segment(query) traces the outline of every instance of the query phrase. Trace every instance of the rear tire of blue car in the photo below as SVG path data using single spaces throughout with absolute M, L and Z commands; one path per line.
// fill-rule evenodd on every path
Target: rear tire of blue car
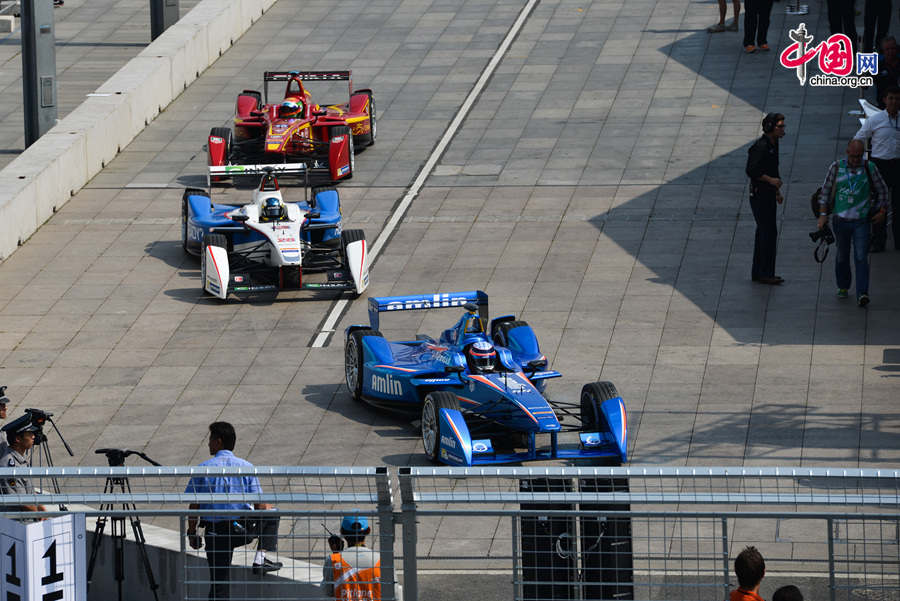
M 582 432 L 594 432 L 603 428 L 603 419 L 601 406 L 603 402 L 620 396 L 614 384 L 608 381 L 601 381 L 585 384 L 582 389 L 580 400 L 581 410 Z M 605 463 L 605 465 L 621 465 L 621 462 L 616 461 L 612 463 Z
M 440 409 L 444 408 L 460 411 L 459 402 L 455 394 L 445 391 L 436 391 L 428 394 L 425 398 L 422 409 L 421 426 L 423 445 L 424 451 L 429 460 L 435 463 L 440 463 L 439 454 L 441 434 L 439 417 Z
M 363 355 L 362 338 L 366 336 L 372 336 L 383 337 L 379 331 L 367 328 L 352 331 L 345 341 L 345 378 L 347 386 L 354 400 L 358 401 L 362 401 L 362 377 Z

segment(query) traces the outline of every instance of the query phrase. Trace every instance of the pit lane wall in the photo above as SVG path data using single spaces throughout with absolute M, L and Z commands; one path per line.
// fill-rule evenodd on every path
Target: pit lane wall
M 173 100 L 244 33 L 277 0 L 202 0 L 199 4 L 104 83 L 80 105 L 0 172 L 0 262 L 8 257 L 129 143 Z

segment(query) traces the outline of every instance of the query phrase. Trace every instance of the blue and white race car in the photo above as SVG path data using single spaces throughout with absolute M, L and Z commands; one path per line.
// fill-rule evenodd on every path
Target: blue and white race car
M 274 173 L 293 173 L 292 165 L 242 167 L 238 174 L 263 173 L 250 204 L 239 206 L 213 203 L 208 191 L 188 187 L 182 200 L 182 246 L 187 253 L 200 255 L 202 288 L 208 293 L 224 301 L 230 293 L 242 294 L 284 289 L 345 290 L 354 295 L 361 294 L 368 286 L 368 251 L 364 232 L 360 230 L 343 230 L 338 192 L 333 188 L 314 189 L 311 199 L 297 202 L 285 202 Z M 311 273 L 325 273 L 324 281 L 304 281 L 304 275 Z M 211 171 L 228 169 L 214 166 Z
M 489 320 L 488 295 L 481 291 L 369 298 L 369 325 L 352 325 L 345 332 L 345 369 L 347 386 L 354 398 L 385 409 L 421 416 L 421 432 L 425 453 L 434 462 L 465 466 L 563 458 L 596 458 L 618 465 L 627 460 L 627 425 L 625 404 L 611 382 L 593 382 L 583 386 L 579 403 L 550 402 L 543 394 L 547 380 L 562 375 L 547 368 L 547 360 L 540 350 L 535 333 L 527 323 L 508 314 Z M 419 333 L 414 340 L 387 342 L 379 331 L 379 315 L 384 312 L 458 307 L 464 310 L 460 319 L 436 339 Z M 577 442 L 566 448 L 559 434 L 567 432 L 577 433 Z

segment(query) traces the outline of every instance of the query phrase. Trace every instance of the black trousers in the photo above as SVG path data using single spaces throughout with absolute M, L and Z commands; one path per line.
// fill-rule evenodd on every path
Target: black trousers
M 206 523 L 204 538 L 211 582 L 208 597 L 209 601 L 229 600 L 229 589 L 230 573 L 234 548 L 248 544 L 254 538 L 258 538 L 258 549 L 277 552 L 277 536 L 279 524 L 279 517 L 254 520 L 238 520 L 238 527 L 234 526 L 230 520 Z
M 827 0 L 828 8 L 828 15 L 831 34 L 840 33 L 846 34 L 850 39 L 855 51 L 858 43 L 858 36 L 855 24 L 855 0 Z
M 892 0 L 866 0 L 865 4 L 864 21 L 864 29 L 862 51 L 867 52 L 880 51 L 881 40 L 887 35 L 890 24 L 892 5 Z
M 745 34 L 744 39 L 744 46 L 755 45 L 760 46 L 767 43 L 767 34 L 770 22 L 770 15 L 773 4 L 773 0 L 745 0 L 744 25 Z
M 756 228 L 752 268 L 752 279 L 769 278 L 775 276 L 775 270 L 777 239 L 776 210 L 777 206 L 774 192 L 755 190 L 751 189 L 750 204 L 757 227 Z
M 889 188 L 890 194 L 890 206 L 887 212 L 890 218 L 895 249 L 900 250 L 900 210 L 900 159 L 882 159 L 873 157 L 872 159 Z M 883 250 L 886 244 L 887 236 L 887 219 L 879 223 L 872 223 L 871 249 Z

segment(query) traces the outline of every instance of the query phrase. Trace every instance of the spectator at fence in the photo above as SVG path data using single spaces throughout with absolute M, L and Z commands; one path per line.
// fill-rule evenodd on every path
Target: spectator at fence
M 199 525 L 205 529 L 203 538 L 197 533 L 198 519 L 195 515 L 188 518 L 187 534 L 191 548 L 200 549 L 205 541 L 211 581 L 209 595 L 209 601 L 229 599 L 229 574 L 235 548 L 247 544 L 254 538 L 258 538 L 258 547 L 252 568 L 255 574 L 276 571 L 282 567 L 283 563 L 269 560 L 265 555 L 266 551 L 277 552 L 278 517 L 252 518 L 220 515 L 206 515 L 199 519 Z M 200 464 L 201 467 L 252 467 L 251 463 L 235 456 L 233 452 L 236 440 L 236 432 L 229 422 L 215 422 L 209 425 L 208 448 L 212 458 Z M 210 476 L 206 477 L 192 477 L 187 486 L 185 493 L 259 493 L 263 492 L 256 476 L 232 477 Z M 249 503 L 212 504 L 191 504 L 189 509 L 232 510 L 251 510 Z M 271 510 L 272 506 L 258 502 L 252 507 L 257 510 Z
M 865 3 L 863 40 L 862 47 L 862 51 L 869 53 L 880 47 L 883 39 L 887 34 L 891 17 L 892 4 L 892 0 L 866 0 Z
M 7 405 L 9 400 L 5 395 L 3 389 L 6 387 L 0 387 L 0 420 L 5 421 L 7 417 Z M 7 439 L 5 431 L 0 430 L 0 458 L 7 453 Z
M 884 177 L 889 190 L 891 211 L 893 215 L 892 230 L 895 250 L 900 250 L 900 88 L 893 86 L 885 91 L 885 109 L 867 118 L 853 138 L 864 142 L 871 138 L 871 157 L 879 172 Z M 887 235 L 886 220 L 873 222 L 871 245 L 871 252 L 879 252 L 885 250 Z
M 803 596 L 798 587 L 791 585 L 787 585 L 779 588 L 773 593 L 772 601 L 804 601 Z
M 759 551 L 753 546 L 748 546 L 739 553 L 734 563 L 734 567 L 739 586 L 730 593 L 730 601 L 764 601 L 758 594 L 760 585 L 765 574 L 765 562 Z
M 26 456 L 33 447 L 35 442 L 35 432 L 39 429 L 32 424 L 31 415 L 24 415 L 4 426 L 2 430 L 6 433 L 8 446 L 5 447 L 4 452 L 0 459 L 0 467 L 23 468 L 30 467 Z M 35 489 L 29 480 L 23 477 L 0 479 L 0 494 L 7 495 L 11 494 L 24 495 L 35 494 Z M 46 511 L 45 507 L 41 505 L 4 505 L 2 509 L 10 511 Z
M 708 33 L 715 33 L 727 31 L 738 32 L 738 20 L 740 12 L 740 0 L 733 0 L 733 21 L 726 26 L 725 21 L 727 13 L 727 0 L 718 0 L 719 14 L 720 18 L 718 23 L 707 28 Z
M 833 213 L 832 227 L 837 246 L 835 269 L 838 298 L 847 298 L 852 277 L 850 265 L 850 249 L 852 243 L 856 273 L 856 289 L 858 306 L 865 307 L 869 302 L 869 266 L 868 255 L 870 231 L 870 221 L 877 224 L 885 219 L 888 190 L 878 168 L 863 160 L 864 146 L 860 140 L 852 139 L 846 149 L 847 159 L 833 162 L 829 168 L 819 200 L 820 211 L 817 225 L 821 230 L 826 226 L 829 214 Z
M 744 50 L 748 53 L 754 53 L 757 49 L 768 52 L 770 48 L 767 42 L 767 33 L 769 28 L 770 16 L 773 4 L 773 0 L 745 0 L 744 35 Z
M 356 515 L 348 515 L 342 518 L 340 532 L 347 544 L 348 549 L 344 550 L 344 543 L 337 535 L 329 538 L 330 555 L 323 567 L 323 580 L 322 587 L 327 595 L 337 600 L 352 601 L 381 601 L 380 572 L 380 555 L 365 545 L 365 537 L 371 532 L 367 518 Z
M 885 93 L 889 88 L 900 86 L 900 57 L 898 57 L 898 46 L 895 36 L 887 36 L 882 40 L 881 45 L 882 53 L 879 62 L 879 71 L 875 79 L 877 105 L 883 109 L 885 106 Z
M 784 202 L 780 190 L 782 183 L 779 172 L 779 150 L 778 143 L 785 133 L 785 116 L 779 113 L 768 113 L 762 121 L 763 134 L 748 150 L 746 173 L 750 180 L 750 204 L 757 227 L 755 237 L 753 260 L 751 273 L 752 281 L 772 285 L 780 285 L 785 280 L 775 274 L 777 235 L 776 214 L 777 204 Z

